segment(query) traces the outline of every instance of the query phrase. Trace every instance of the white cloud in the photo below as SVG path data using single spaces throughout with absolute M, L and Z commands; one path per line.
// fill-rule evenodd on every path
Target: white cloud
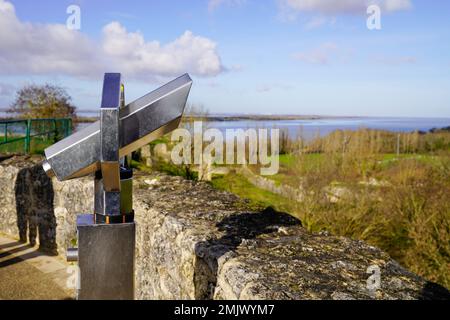
M 52 24 L 54 25 L 47 25 L 23 23 L 17 19 L 13 5 L 3 0 L 0 0 L 0 69 L 2 74 L 30 73 L 28 74 L 60 73 L 78 75 L 84 74 L 96 66 L 96 62 L 93 61 L 94 56 L 93 43 L 86 37 L 80 33 L 68 30 L 64 25 Z
M 412 4 L 410 0 L 385 0 L 383 4 L 382 3 L 384 10 L 386 10 L 387 12 L 391 12 L 407 10 L 412 8 Z
M 127 74 L 131 74 L 140 77 L 144 77 L 148 74 L 163 76 L 171 76 L 182 73 L 184 71 L 190 71 L 194 74 L 202 76 L 209 76 L 216 75 L 224 70 L 214 42 L 204 37 L 194 35 L 191 31 L 187 31 L 178 38 L 168 44 L 162 45 L 157 41 L 146 42 L 141 33 L 130 33 L 122 26 L 117 22 L 112 22 L 103 28 L 103 36 L 102 49 L 105 54 L 113 65 L 117 65 L 118 69 Z
M 293 54 L 293 58 L 310 64 L 325 65 L 329 64 L 332 57 L 337 54 L 338 48 L 336 44 L 331 42 L 323 44 L 316 48 L 305 52 L 300 52 Z
M 195 35 L 191 31 L 186 31 L 173 41 L 166 44 L 161 44 L 157 41 L 146 41 L 140 32 L 129 32 L 116 21 L 106 25 L 103 29 L 101 42 L 95 41 L 79 31 L 69 30 L 63 24 L 37 24 L 20 21 L 17 17 L 13 5 L 5 0 L 0 0 L 0 74 L 54 74 L 84 77 L 98 77 L 105 71 L 118 70 L 130 78 L 145 78 L 175 76 L 185 72 L 200 76 L 215 76 L 224 70 L 217 49 L 217 45 L 210 39 Z
M 279 5 L 279 10 L 278 17 L 282 20 L 290 22 L 296 21 L 299 15 L 304 13 L 306 18 L 305 29 L 310 30 L 326 25 L 333 26 L 336 22 L 338 16 L 345 15 L 366 15 L 368 6 L 375 4 L 379 5 L 382 13 L 393 13 L 397 11 L 403 11 L 412 8 L 412 0 L 277 0 Z
M 338 0 L 340 1 L 332 0 L 280 0 L 282 8 L 289 9 L 298 12 L 310 12 L 330 15 L 349 14 L 365 14 L 368 6 L 372 4 L 376 4 L 380 6 L 383 11 L 392 12 L 410 9 L 412 7 L 411 0 Z

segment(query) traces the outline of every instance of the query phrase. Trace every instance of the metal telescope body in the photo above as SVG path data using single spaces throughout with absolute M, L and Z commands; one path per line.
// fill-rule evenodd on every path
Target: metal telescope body
M 129 104 L 119 110 L 119 156 L 122 157 L 142 147 L 158 137 L 175 129 L 178 125 L 181 119 L 192 82 L 187 73 Z M 100 149 L 101 145 L 100 136 L 100 121 L 98 121 L 51 146 L 45 150 L 46 161 L 43 168 L 50 175 L 54 175 L 61 181 L 85 176 L 100 169 Z
M 152 141 L 178 127 L 183 113 L 192 83 L 191 78 L 186 74 L 168 83 L 127 105 L 124 101 L 124 87 L 119 73 L 107 73 L 104 78 L 100 116 L 100 120 L 46 149 L 43 167 L 48 176 L 55 176 L 61 181 L 72 179 L 94 174 L 94 212 L 90 214 L 82 214 L 77 217 L 77 232 L 78 248 L 68 249 L 67 254 L 68 261 L 78 261 L 79 269 L 79 285 L 77 295 L 77 299 L 134 299 L 134 263 L 135 235 L 134 212 L 132 208 L 132 171 L 123 158 Z

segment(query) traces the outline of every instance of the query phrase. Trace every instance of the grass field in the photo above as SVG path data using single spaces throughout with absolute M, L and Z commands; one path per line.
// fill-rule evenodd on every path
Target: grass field
M 215 188 L 228 191 L 238 195 L 242 198 L 250 200 L 250 204 L 256 209 L 264 208 L 271 206 L 275 207 L 280 211 L 289 212 L 293 209 L 292 205 L 292 201 L 281 196 L 259 188 L 250 183 L 246 178 L 238 174 L 228 174 L 226 175 L 213 177 L 211 183 Z
M 43 154 L 45 149 L 46 148 L 51 145 L 55 142 L 53 139 L 44 137 L 32 137 L 30 143 L 30 153 L 35 154 Z M 21 153 L 25 153 L 25 139 L 15 141 L 5 144 L 0 144 L 0 154 L 7 154 L 14 153 L 12 154 Z M 3 141 L 1 136 L 0 138 L 0 143 Z
M 314 232 L 326 230 L 333 234 L 363 240 L 386 251 L 395 259 L 412 271 L 430 280 L 450 288 L 450 132 L 440 132 L 423 135 L 412 134 L 401 137 L 405 141 L 401 149 L 407 151 L 399 154 L 392 152 L 395 148 L 393 136 L 389 133 L 369 132 L 354 132 L 349 143 L 339 145 L 339 134 L 334 134 L 317 141 L 304 152 L 292 152 L 280 155 L 280 169 L 277 175 L 265 177 L 274 180 L 277 185 L 286 185 L 303 190 L 306 198 L 300 202 L 290 200 L 282 195 L 272 193 L 254 186 L 243 176 L 232 172 L 226 175 L 213 177 L 211 184 L 216 188 L 229 191 L 249 200 L 251 205 L 257 208 L 270 206 L 298 217 L 307 229 Z M 159 168 L 173 174 L 186 175 L 185 169 L 174 169 L 171 164 Z M 259 167 L 250 167 L 255 174 L 259 173 Z

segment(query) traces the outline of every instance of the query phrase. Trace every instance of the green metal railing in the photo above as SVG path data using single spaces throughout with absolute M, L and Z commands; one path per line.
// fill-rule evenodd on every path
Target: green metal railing
M 28 154 L 34 152 L 42 152 L 44 148 L 68 136 L 72 133 L 72 119 L 68 118 L 64 118 L 58 119 L 55 118 L 51 119 L 40 119 L 12 120 L 0 121 L 0 153 L 4 152 L 9 153 L 23 153 Z

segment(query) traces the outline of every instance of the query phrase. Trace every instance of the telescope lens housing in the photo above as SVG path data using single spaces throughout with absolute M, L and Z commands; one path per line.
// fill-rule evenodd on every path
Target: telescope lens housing
M 48 177 L 51 178 L 55 176 L 55 174 L 53 170 L 47 160 L 43 160 L 45 161 L 43 162 L 42 167 Z

